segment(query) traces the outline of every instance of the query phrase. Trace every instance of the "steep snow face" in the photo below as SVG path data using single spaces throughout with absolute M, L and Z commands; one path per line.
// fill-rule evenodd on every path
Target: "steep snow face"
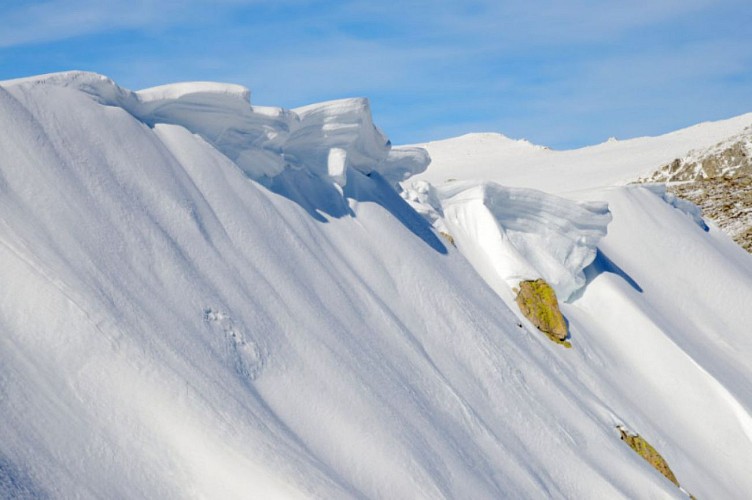
M 752 450 L 752 389 L 749 364 L 743 362 L 752 352 L 747 326 L 752 320 L 752 295 L 752 259 L 711 223 L 704 221 L 698 207 L 667 192 L 663 185 L 609 187 L 637 179 L 640 173 L 702 144 L 739 144 L 737 132 L 749 126 L 751 114 L 723 122 L 704 124 L 661 137 L 609 143 L 576 151 L 556 152 L 493 134 L 477 134 L 427 145 L 434 162 L 417 180 L 404 184 L 403 195 L 436 229 L 451 235 L 458 248 L 505 303 L 515 312 L 513 282 L 521 277 L 548 276 L 531 264 L 540 255 L 562 255 L 556 250 L 568 247 L 550 233 L 576 234 L 580 226 L 595 231 L 585 249 L 582 266 L 568 266 L 566 276 L 579 278 L 562 310 L 568 321 L 575 356 L 564 356 L 569 368 L 550 374 L 561 385 L 584 383 L 578 390 L 599 395 L 609 408 L 630 408 L 628 417 L 618 411 L 610 415 L 616 425 L 628 418 L 628 427 L 648 437 L 678 473 L 682 486 L 694 495 L 745 498 L 744 488 L 738 489 L 736 481 L 746 482 L 738 461 Z M 522 250 L 507 233 L 505 225 L 519 226 L 532 243 Z M 566 196 L 569 200 L 523 188 L 496 187 L 490 194 L 488 180 L 543 189 Z M 588 218 L 577 217 L 571 206 L 592 211 Z M 734 476 L 734 486 L 715 478 Z M 518 314 L 520 325 L 526 320 Z
M 345 99 L 298 108 L 294 111 L 299 118 L 299 125 L 288 139 L 285 149 L 286 160 L 294 164 L 306 165 L 315 174 L 324 177 L 328 176 L 341 186 L 345 184 L 346 168 L 349 166 L 367 174 L 372 171 L 374 165 L 382 164 L 387 159 L 390 144 L 385 136 L 372 123 L 368 101 L 364 99 Z
M 516 141 L 497 134 L 471 134 L 456 138 L 422 144 L 432 157 L 431 168 L 415 178 L 439 185 L 450 179 L 494 181 L 506 186 L 535 188 L 554 194 L 632 182 L 650 174 L 663 165 L 685 155 L 689 150 L 707 148 L 741 132 L 752 124 L 752 113 L 726 120 L 705 123 L 657 137 L 646 137 L 621 141 L 612 139 L 601 144 L 574 150 L 557 151 L 531 144 L 523 140 Z
M 435 498 L 561 495 L 636 496 L 649 491 L 672 491 L 614 442 L 610 423 L 546 382 L 542 369 L 552 363 L 547 348 L 517 332 L 513 316 L 459 254 L 446 248 L 380 176 L 349 169 L 344 193 L 350 212 L 314 217 L 299 197 L 278 195 L 248 177 L 245 170 L 191 129 L 175 124 L 146 124 L 121 107 L 98 103 L 89 93 L 70 86 L 12 84 L 0 86 L 0 255 L 2 335 L 0 339 L 0 461 L 2 496 L 187 498 L 310 497 Z M 309 171 L 287 169 L 279 175 L 307 187 L 309 196 L 330 195 Z M 561 441 L 562 428 L 590 443 L 585 454 L 575 453 L 585 443 Z M 571 407 L 551 428 L 549 410 Z M 620 466 L 600 471 L 603 459 Z
M 70 74 L 0 84 L 0 367 L 0 495 L 75 498 L 545 498 L 682 498 L 684 494 L 620 443 L 616 425 L 623 424 L 645 436 L 670 463 L 681 484 L 699 497 L 743 498 L 752 487 L 745 460 L 752 454 L 749 417 L 752 400 L 749 335 L 752 269 L 749 256 L 713 230 L 703 231 L 692 219 L 643 187 L 598 191 L 590 198 L 608 201 L 613 217 L 577 298 L 562 306 L 571 326 L 573 349 L 565 351 L 523 324 L 462 254 L 449 245 L 390 187 L 392 166 L 405 173 L 428 157 L 414 149 L 401 157 L 363 162 L 382 141 L 361 138 L 346 119 L 324 162 L 318 143 L 331 136 L 307 131 L 311 161 L 302 147 L 296 165 L 284 159 L 290 131 L 275 123 L 305 122 L 296 112 L 251 109 L 269 119 L 257 137 L 246 119 L 245 89 L 211 84 L 165 87 L 137 97 L 97 76 Z M 553 222 L 558 210 L 581 232 L 590 218 L 601 228 L 607 217 L 603 206 L 570 204 L 534 193 L 487 186 L 482 198 L 504 206 L 483 208 L 500 228 L 515 221 L 506 204 L 527 207 L 523 227 L 545 232 L 545 224 L 536 224 L 535 203 L 552 204 L 540 213 Z M 258 163 L 230 153 L 229 143 L 249 154 L 281 154 L 286 166 L 276 175 L 256 177 Z M 422 191 L 437 219 L 446 215 L 439 188 Z M 226 142 L 212 135 L 225 119 L 239 132 Z M 139 114 L 137 107 L 165 103 L 161 111 Z M 352 100 L 336 113 L 360 113 Z M 328 130 L 332 122 L 316 118 Z
M 705 230 L 697 225 L 694 218 L 643 187 L 617 187 L 586 194 L 607 201 L 614 217 L 607 236 L 601 241 L 595 264 L 586 270 L 588 283 L 579 299 L 562 307 L 570 323 L 573 339 L 580 339 L 590 367 L 600 366 L 598 383 L 611 388 L 605 397 L 615 405 L 632 408 L 630 428 L 639 428 L 670 463 L 682 485 L 695 496 L 744 498 L 750 485 L 743 475 L 741 462 L 752 447 L 752 388 L 749 359 L 752 354 L 752 343 L 747 326 L 752 319 L 752 258 L 715 227 Z M 727 475 L 727 481 L 710 478 L 715 475 Z

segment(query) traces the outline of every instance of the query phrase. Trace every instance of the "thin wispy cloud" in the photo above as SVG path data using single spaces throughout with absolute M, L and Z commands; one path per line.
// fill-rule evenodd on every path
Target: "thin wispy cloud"
M 0 48 L 27 44 L 58 41 L 74 37 L 94 34 L 121 29 L 159 29 L 192 22 L 205 22 L 220 15 L 224 9 L 263 4 L 266 0 L 159 0 L 100 1 L 94 0 L 50 0 L 46 1 L 23 1 L 11 2 L 0 10 L 0 24 L 3 28 L 0 32 Z M 291 5 L 299 2 L 292 0 L 279 0 L 279 5 Z
M 415 142 L 482 129 L 497 131 L 557 147 L 581 145 L 616 136 L 655 134 L 697 122 L 751 111 L 752 45 L 746 33 L 752 20 L 752 5 L 738 0 L 681 0 L 618 2 L 588 0 L 512 2 L 493 0 L 405 0 L 391 5 L 373 1 L 266 0 L 96 2 L 92 0 L 10 2 L 0 14 L 0 79 L 73 68 L 103 72 L 125 86 L 137 88 L 184 80 L 226 80 L 251 87 L 255 103 L 293 107 L 318 100 L 357 95 L 370 96 L 377 121 L 396 142 Z

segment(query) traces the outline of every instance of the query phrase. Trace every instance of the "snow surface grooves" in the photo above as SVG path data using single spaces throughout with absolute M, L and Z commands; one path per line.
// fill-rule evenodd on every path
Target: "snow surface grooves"
M 613 425 L 623 422 L 653 442 L 688 489 L 702 498 L 743 498 L 752 487 L 746 465 L 752 449 L 741 418 L 752 405 L 749 337 L 752 259 L 711 228 L 707 232 L 654 193 L 638 187 L 583 193 L 581 198 L 609 203 L 584 203 L 531 191 L 476 185 L 466 199 L 442 196 L 442 187 L 416 190 L 415 205 L 431 217 L 424 221 L 392 188 L 391 168 L 408 173 L 425 159 L 418 150 L 394 159 L 383 135 L 371 128 L 364 101 L 353 100 L 285 112 L 248 106 L 246 89 L 212 84 L 170 86 L 132 94 L 97 76 L 75 73 L 0 84 L 0 386 L 0 496 L 41 492 L 55 498 L 681 498 L 683 494 L 620 442 Z M 454 214 L 464 214 L 469 228 L 484 216 L 492 235 L 527 260 L 546 252 L 573 277 L 600 251 L 611 262 L 597 261 L 585 287 L 562 307 L 571 324 L 574 349 L 565 352 L 529 328 L 518 328 L 509 285 L 498 275 L 467 261 L 476 242 L 459 235 L 457 249 L 443 245 L 433 230 Z M 251 161 L 246 147 L 262 155 Z
M 549 370 L 553 380 L 579 388 L 571 397 L 578 398 L 580 393 L 598 395 L 589 404 L 606 409 L 611 417 L 595 419 L 628 425 L 655 439 L 685 487 L 699 496 L 745 497 L 741 490 L 731 491 L 728 482 L 711 479 L 709 455 L 719 451 L 718 476 L 735 475 L 742 482 L 742 455 L 752 450 L 750 438 L 750 371 L 738 363 L 738 352 L 749 353 L 752 346 L 745 332 L 752 319 L 752 310 L 741 302 L 752 303 L 751 264 L 749 257 L 704 222 L 696 206 L 675 199 L 658 186 L 585 190 L 567 195 L 577 200 L 602 199 L 605 203 L 574 202 L 529 189 L 508 188 L 485 182 L 452 180 L 434 187 L 423 180 L 405 184 L 403 195 L 438 230 L 452 235 L 458 248 L 513 310 L 512 287 L 521 277 L 555 279 L 550 267 L 532 268 L 538 252 L 551 252 L 564 265 L 568 252 L 556 251 L 563 246 L 551 233 L 561 230 L 565 240 L 578 231 L 567 224 L 580 225 L 584 238 L 571 238 L 586 245 L 587 258 L 569 269 L 573 292 L 562 309 L 569 321 L 576 353 L 562 359 L 563 365 L 552 359 Z M 468 160 L 474 153 L 457 148 L 454 172 L 471 179 L 478 171 Z M 512 254 L 497 243 L 514 244 L 516 239 L 505 235 L 508 230 L 518 230 L 535 244 L 515 246 Z M 605 207 L 617 204 L 607 235 L 605 229 L 613 215 Z M 593 210 L 587 218 L 577 217 L 577 210 Z M 563 425 L 562 436 L 573 435 Z M 566 296 L 560 284 L 557 293 Z M 500 168 L 496 178 L 505 177 Z M 737 435 L 732 444 L 728 434 Z
M 40 488 L 31 478 L 26 471 L 20 469 L 14 464 L 10 462 L 0 455 L 0 492 L 5 498 L 22 499 L 36 499 L 41 500 L 49 498 L 49 495 Z

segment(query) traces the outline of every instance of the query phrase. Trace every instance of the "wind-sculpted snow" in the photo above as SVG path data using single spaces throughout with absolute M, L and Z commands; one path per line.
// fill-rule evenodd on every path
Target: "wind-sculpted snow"
M 699 498 L 747 498 L 752 486 L 748 460 L 752 453 L 752 348 L 748 328 L 752 321 L 752 257 L 714 230 L 703 231 L 687 216 L 644 188 L 606 189 L 584 199 L 607 199 L 613 218 L 577 299 L 560 305 L 570 325 L 572 349 L 562 350 L 521 320 L 502 291 L 510 287 L 488 263 L 487 249 L 515 250 L 532 272 L 550 261 L 572 274 L 606 224 L 605 206 L 571 204 L 537 192 L 476 185 L 435 188 L 425 184 L 415 192 L 427 216 L 457 234 L 458 252 L 388 184 L 428 159 L 420 150 L 383 160 L 382 135 L 372 128 L 362 100 L 322 104 L 314 114 L 248 107 L 245 88 L 212 84 L 167 86 L 135 95 L 96 75 L 74 73 L 0 84 L 0 498 L 610 498 L 681 498 L 686 496 L 619 440 L 618 424 L 640 433 L 666 458 L 680 483 Z M 254 170 L 262 160 L 243 163 L 249 150 L 283 158 L 282 171 L 271 178 Z M 295 161 L 284 159 L 289 140 L 299 141 Z M 496 248 L 470 237 L 483 230 Z M 584 238 L 584 243 L 561 236 L 570 231 Z M 291 140 L 307 119 L 311 128 Z M 254 140 L 265 147 L 243 149 Z
M 285 148 L 285 159 L 292 164 L 304 165 L 317 176 L 330 178 L 343 187 L 346 181 L 346 168 L 351 167 L 367 174 L 374 170 L 374 165 L 383 164 L 389 154 L 390 144 L 381 131 L 372 123 L 369 105 L 367 99 L 346 99 L 302 107 L 293 110 L 299 119 L 298 125 L 287 140 Z
M 489 269 L 512 288 L 524 280 L 543 278 L 553 287 L 559 297 L 566 300 L 585 285 L 586 280 L 583 269 L 595 260 L 598 242 L 606 235 L 611 216 L 606 203 L 578 203 L 532 189 L 504 187 L 494 183 L 451 182 L 435 189 L 424 181 L 419 181 L 403 195 L 440 230 L 451 234 L 460 249 L 484 276 Z
M 424 170 L 431 160 L 424 149 L 412 147 L 394 148 L 380 130 L 373 124 L 368 100 L 363 98 L 345 99 L 315 104 L 291 110 L 250 105 L 250 91 L 242 86 L 209 82 L 192 82 L 167 85 L 134 92 L 121 88 L 110 79 L 98 74 L 82 72 L 67 72 L 5 82 L 7 86 L 19 85 L 23 86 L 46 85 L 73 88 L 90 95 L 102 104 L 120 107 L 150 126 L 161 123 L 179 125 L 200 136 L 232 160 L 252 179 L 273 178 L 287 169 L 304 170 L 342 186 L 346 183 L 346 168 L 353 168 L 365 174 L 375 171 L 394 184 Z

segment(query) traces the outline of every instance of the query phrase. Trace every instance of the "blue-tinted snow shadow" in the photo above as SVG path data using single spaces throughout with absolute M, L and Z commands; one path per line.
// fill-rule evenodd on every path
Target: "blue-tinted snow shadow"
M 354 215 L 342 193 L 335 185 L 305 170 L 297 170 L 287 169 L 278 175 L 263 182 L 266 187 L 275 193 L 285 197 L 302 207 L 315 219 L 320 222 L 328 222 L 324 214 L 336 218 Z
M 567 333 L 564 339 L 565 340 L 571 340 L 572 336 L 570 326 L 570 322 L 568 318 L 563 314 L 562 313 L 562 317 L 565 323 Z
M 402 199 L 392 186 L 381 176 L 375 172 L 366 175 L 354 169 L 348 169 L 346 183 L 343 189 L 330 182 L 303 170 L 288 170 L 263 183 L 268 189 L 296 203 L 308 212 L 311 217 L 320 222 L 327 222 L 327 216 L 337 218 L 347 216 L 356 217 L 349 205 L 348 198 L 360 202 L 373 202 L 384 208 L 404 226 L 433 249 L 442 254 L 448 254 L 447 249 L 434 232 L 428 222 Z
M 570 302 L 581 297 L 587 287 L 595 278 L 604 273 L 612 273 L 622 278 L 628 285 L 639 293 L 643 292 L 642 287 L 629 275 L 609 258 L 605 254 L 602 250 L 597 249 L 596 257 L 592 263 L 583 270 L 586 278 L 586 285 L 576 292 L 574 296 L 568 301 Z
M 46 499 L 51 497 L 39 487 L 26 471 L 0 455 L 0 498 L 17 499 L 15 498 L 32 499 Z

